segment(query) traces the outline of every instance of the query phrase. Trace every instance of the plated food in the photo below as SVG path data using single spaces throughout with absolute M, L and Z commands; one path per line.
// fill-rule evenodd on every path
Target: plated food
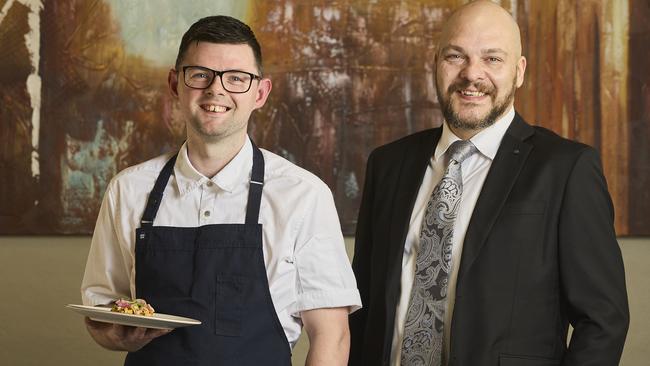
M 120 299 L 115 301 L 111 309 L 111 311 L 120 313 L 136 315 L 147 316 L 153 316 L 155 312 L 154 308 L 143 299 L 136 299 L 132 300 L 126 299 Z
M 139 327 L 158 329 L 171 329 L 202 324 L 201 321 L 195 319 L 161 313 L 157 312 L 149 316 L 144 316 L 113 311 L 109 307 L 99 306 L 91 306 L 72 304 L 68 304 L 66 307 L 77 313 L 88 317 L 93 320 L 103 322 Z

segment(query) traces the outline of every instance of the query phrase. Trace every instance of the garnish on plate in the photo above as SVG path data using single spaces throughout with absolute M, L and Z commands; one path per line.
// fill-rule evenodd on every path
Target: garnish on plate
M 136 299 L 132 300 L 126 299 L 117 299 L 110 310 L 116 312 L 128 314 L 138 315 L 145 316 L 153 316 L 155 311 L 153 307 L 149 304 L 147 304 L 145 300 L 141 299 Z

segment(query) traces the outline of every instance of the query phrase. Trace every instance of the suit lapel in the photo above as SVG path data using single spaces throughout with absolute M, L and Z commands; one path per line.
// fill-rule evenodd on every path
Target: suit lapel
M 427 133 L 423 133 L 418 141 L 404 150 L 400 172 L 396 184 L 393 188 L 396 192 L 392 206 L 393 210 L 390 224 L 388 256 L 387 261 L 387 285 L 386 292 L 388 309 L 393 309 L 392 316 L 399 297 L 402 262 L 405 241 L 408 230 L 411 215 L 425 172 L 442 132 L 442 128 L 436 128 Z
M 506 200 L 533 146 L 523 141 L 534 133 L 534 129 L 524 121 L 517 113 L 514 119 L 504 136 L 483 186 L 472 214 L 465 238 L 458 277 L 459 284 L 478 256 L 482 247 Z

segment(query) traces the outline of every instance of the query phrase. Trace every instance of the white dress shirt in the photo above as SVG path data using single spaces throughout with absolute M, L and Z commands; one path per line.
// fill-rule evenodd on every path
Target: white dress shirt
M 449 334 L 455 298 L 456 282 L 465 234 L 477 200 L 488 172 L 504 135 L 514 118 L 514 107 L 491 126 L 481 131 L 469 140 L 476 146 L 478 152 L 467 158 L 462 164 L 461 169 L 463 181 L 463 189 L 460 205 L 454 225 L 451 272 L 448 279 L 447 306 L 444 322 L 444 341 L 447 354 L 449 353 Z M 414 205 L 404 247 L 401 278 L 401 292 L 399 301 L 397 305 L 391 354 L 391 366 L 400 366 L 401 354 L 405 320 L 410 300 L 411 291 L 415 275 L 417 253 L 420 247 L 420 231 L 427 204 L 435 187 L 442 178 L 446 169 L 444 156 L 451 143 L 460 140 L 449 128 L 445 121 L 442 134 L 427 168 Z
M 259 220 L 263 227 L 263 251 L 270 290 L 274 306 L 288 340 L 293 348 L 301 332 L 302 323 L 300 317 L 302 311 L 319 308 L 350 307 L 351 312 L 361 307 L 361 300 L 346 252 L 343 238 L 331 191 L 321 180 L 311 173 L 268 151 L 262 150 L 265 162 L 265 176 Z M 135 231 L 138 227 L 149 194 L 162 168 L 172 154 L 167 154 L 121 171 L 109 184 L 100 210 L 91 245 L 81 289 L 83 303 L 87 305 L 105 304 L 121 297 L 136 297 L 135 278 Z M 174 173 L 167 183 L 162 202 L 154 222 L 155 226 L 195 227 L 212 224 L 244 224 L 249 182 L 252 166 L 253 146 L 248 138 L 241 150 L 219 173 L 210 179 L 199 173 L 189 162 L 186 143 L 181 147 L 174 168 Z

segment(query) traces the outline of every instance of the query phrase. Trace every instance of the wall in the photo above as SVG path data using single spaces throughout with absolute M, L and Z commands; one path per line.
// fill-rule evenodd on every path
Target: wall
M 0 303 L 0 364 L 15 366 L 63 364 L 105 366 L 121 364 L 124 354 L 102 350 L 87 335 L 80 316 L 64 308 L 65 304 L 80 302 L 79 286 L 83 271 L 89 243 L 89 237 L 0 237 L 0 289 L 2 296 Z M 647 311 L 650 307 L 650 294 L 648 283 L 650 276 L 650 239 L 620 239 L 625 262 L 632 321 L 621 365 L 632 366 L 645 364 L 650 356 L 650 315 Z M 307 342 L 302 339 L 294 351 L 294 365 L 303 366 Z M 354 241 L 350 239 L 346 242 L 350 250 Z

